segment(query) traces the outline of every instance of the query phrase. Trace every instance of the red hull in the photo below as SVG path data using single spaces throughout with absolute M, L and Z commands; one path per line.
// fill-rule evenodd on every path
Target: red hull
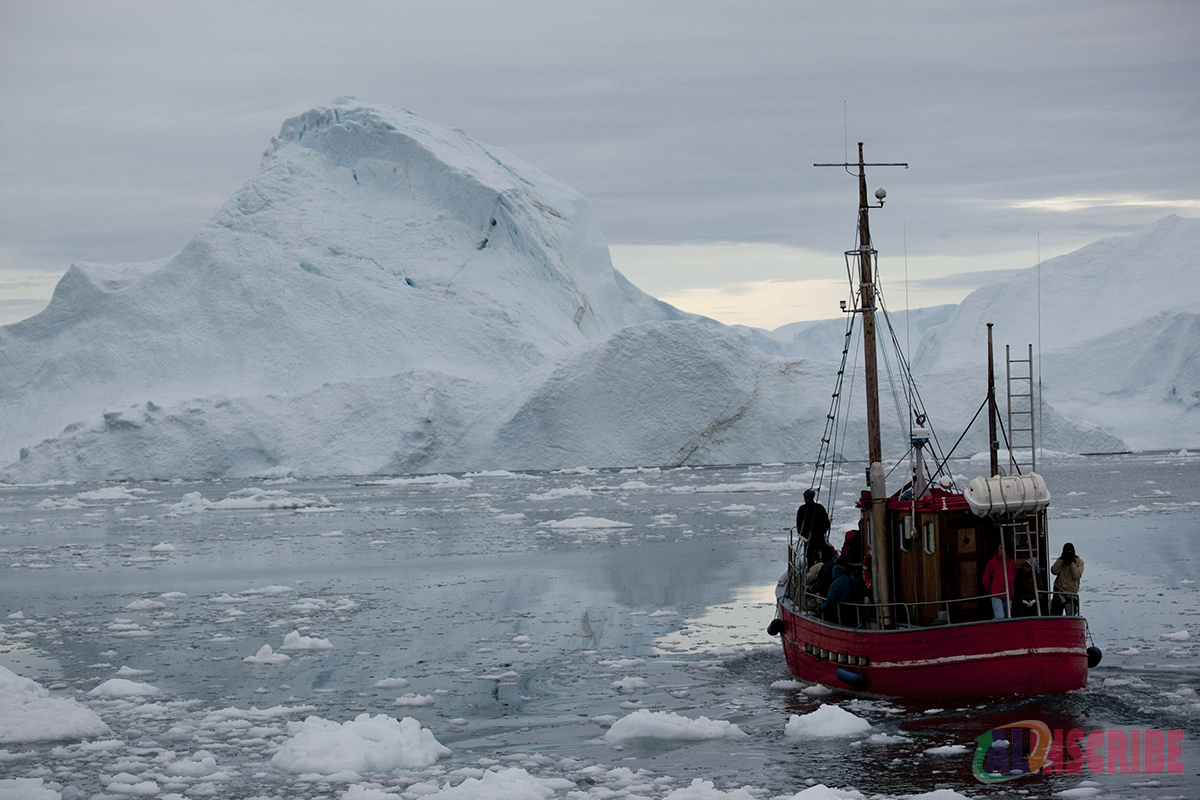
M 778 603 L 778 614 L 784 625 L 781 636 L 789 670 L 799 679 L 841 688 L 855 688 L 881 695 L 919 698 L 972 697 L 1061 693 L 1084 687 L 1087 682 L 1086 621 L 1080 617 L 1030 617 L 943 626 L 882 631 L 849 629 L 830 625 L 815 618 L 794 613 L 790 604 Z M 852 687 L 836 676 L 840 668 L 863 675 L 866 684 Z

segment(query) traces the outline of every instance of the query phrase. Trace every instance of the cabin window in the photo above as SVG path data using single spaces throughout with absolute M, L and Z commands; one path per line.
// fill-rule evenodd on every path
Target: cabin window
M 924 548 L 926 553 L 930 554 L 934 554 L 936 550 L 936 545 L 935 524 L 931 521 L 926 521 L 923 526 L 924 542 Z
M 900 544 L 900 549 L 905 552 L 911 551 L 914 534 L 911 515 L 897 519 L 898 536 Z

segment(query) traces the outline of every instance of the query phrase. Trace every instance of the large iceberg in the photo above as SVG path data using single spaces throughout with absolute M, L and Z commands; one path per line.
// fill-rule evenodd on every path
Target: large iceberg
M 821 434 L 836 365 L 808 359 L 825 333 L 784 337 L 687 314 L 638 290 L 614 268 L 589 201 L 516 157 L 410 113 L 343 98 L 284 122 L 257 172 L 176 256 L 142 265 L 75 264 L 66 272 L 44 312 L 0 331 L 0 463 L 13 462 L 2 476 L 24 480 L 250 476 L 284 468 L 302 474 L 357 474 L 598 465 L 717 463 L 811 459 Z M 977 380 L 952 376 L 940 381 L 948 427 L 967 422 L 983 392 Z M 932 333 L 955 323 L 948 308 L 913 314 Z M 1064 435 L 1045 446 L 1068 451 L 1081 429 L 1049 411 Z M 1122 449 L 1121 440 L 1100 432 L 1089 438 L 1089 449 Z M 857 410 L 849 442 L 863 438 Z M 888 434 L 905 451 L 897 419 Z

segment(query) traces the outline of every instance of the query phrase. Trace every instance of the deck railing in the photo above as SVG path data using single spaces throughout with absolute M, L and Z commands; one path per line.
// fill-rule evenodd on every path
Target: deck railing
M 861 627 L 876 620 L 879 609 L 886 607 L 893 610 L 893 619 L 899 621 L 903 615 L 903 627 L 932 627 L 952 624 L 952 606 L 958 606 L 960 611 L 976 610 L 961 608 L 965 603 L 982 603 L 990 613 L 990 602 L 993 597 L 1003 597 L 1002 593 L 933 601 L 895 602 L 886 604 L 842 602 L 838 604 L 836 624 L 846 627 Z M 807 582 L 807 565 L 802 541 L 796 535 L 794 526 L 789 532 L 788 566 L 785 594 L 791 598 L 800 598 L 801 612 L 813 613 L 826 599 L 810 591 Z M 1022 616 L 1047 616 L 1055 593 L 1052 589 L 1035 588 L 1038 599 L 1035 613 Z M 1078 598 L 1067 606 L 1067 616 L 1078 616 Z M 924 615 L 919 612 L 933 607 L 937 608 L 936 616 Z M 1008 617 L 1016 616 L 1010 602 Z

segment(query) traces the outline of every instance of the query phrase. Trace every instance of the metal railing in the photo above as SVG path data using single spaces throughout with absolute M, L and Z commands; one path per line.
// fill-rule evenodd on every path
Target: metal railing
M 990 601 L 997 597 L 1003 598 L 1003 593 L 929 601 L 897 602 L 882 604 L 871 602 L 856 603 L 847 601 L 839 603 L 836 610 L 836 620 L 827 620 L 844 627 L 862 627 L 877 620 L 879 610 L 885 608 L 893 609 L 893 619 L 899 620 L 903 612 L 903 627 L 934 627 L 956 624 L 952 611 L 955 606 L 960 611 L 959 620 L 968 615 L 983 618 L 966 620 L 971 622 L 986 621 L 991 613 Z M 789 566 L 785 594 L 789 598 L 800 598 L 800 612 L 815 615 L 825 598 L 808 590 L 806 564 L 803 554 L 789 545 Z M 1009 603 L 1006 617 L 1027 616 L 1063 616 L 1052 612 L 1055 592 L 1051 589 L 1035 588 L 1038 601 L 1032 614 L 1014 615 L 1013 602 Z M 1065 603 L 1066 616 L 1079 616 L 1078 597 Z M 963 607 L 968 603 L 980 603 L 984 613 Z M 937 616 L 924 615 L 920 611 L 937 607 Z

